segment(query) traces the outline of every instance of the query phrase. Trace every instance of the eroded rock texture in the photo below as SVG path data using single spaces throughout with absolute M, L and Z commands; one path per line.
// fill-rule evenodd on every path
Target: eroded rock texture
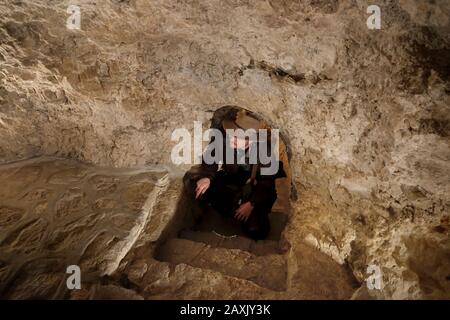
M 165 166 L 175 173 L 166 198 L 157 197 L 154 220 L 145 219 L 144 203 L 153 192 L 157 178 L 128 184 L 132 174 L 117 177 L 113 171 L 93 176 L 97 169 L 57 162 L 53 165 L 26 165 L 1 171 L 1 288 L 7 297 L 54 296 L 63 282 L 59 267 L 72 259 L 113 279 L 72 294 L 73 298 L 126 296 L 132 298 L 292 297 L 297 298 L 349 298 L 352 293 L 343 265 L 364 285 L 353 296 L 363 298 L 368 265 L 378 265 L 383 273 L 383 290 L 370 290 L 367 295 L 380 298 L 450 298 L 450 182 L 449 113 L 450 10 L 448 1 L 376 1 L 381 8 L 382 30 L 369 30 L 366 25 L 368 1 L 177 0 L 77 1 L 81 9 L 81 30 L 66 29 L 68 1 L 4 1 L 0 5 L 0 162 L 5 163 L 37 156 L 52 155 L 110 167 L 133 167 L 148 164 Z M 256 112 L 282 130 L 290 147 L 293 190 L 289 220 L 282 236 L 290 248 L 282 255 L 287 261 L 286 291 L 273 291 L 269 288 L 241 277 L 183 263 L 174 265 L 154 259 L 151 251 L 175 211 L 173 207 L 180 195 L 179 173 L 188 167 L 174 168 L 170 160 L 172 130 L 182 127 L 192 130 L 194 120 L 207 122 L 216 108 L 226 104 L 236 104 Z M 97 239 L 84 249 L 90 237 Z
M 101 168 L 61 159 L 39 158 L 0 166 L 0 174 L 4 182 L 0 188 L 1 238 L 0 291 L 2 298 L 19 299 L 70 298 L 74 299 L 211 298 L 349 298 L 353 292 L 351 275 L 329 257 L 315 249 L 303 245 L 298 253 L 280 249 L 275 241 L 256 242 L 242 237 L 223 239 L 212 233 L 202 232 L 192 235 L 184 234 L 183 240 L 164 237 L 183 212 L 183 205 L 178 206 L 181 193 L 181 182 L 163 170 L 155 168 L 125 169 Z M 76 265 L 81 269 L 81 290 L 68 290 L 67 281 L 69 274 L 66 267 Z M 299 269 L 292 255 L 306 266 Z M 303 281 L 292 281 L 299 276 Z
M 163 171 L 137 170 L 97 169 L 66 160 L 38 159 L 1 166 L 0 171 L 2 183 L 0 189 L 0 214 L 1 236 L 0 240 L 1 256 L 0 291 L 3 296 L 10 298 L 62 298 L 66 291 L 66 268 L 71 265 L 77 265 L 82 269 L 83 278 L 99 279 L 101 276 L 113 274 L 121 261 L 136 243 L 147 222 L 154 218 L 153 209 L 157 200 L 169 183 L 167 174 Z

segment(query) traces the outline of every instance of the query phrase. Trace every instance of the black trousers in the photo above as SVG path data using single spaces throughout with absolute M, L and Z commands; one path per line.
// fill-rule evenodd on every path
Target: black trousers
M 224 171 L 218 171 L 216 175 L 212 180 L 210 186 L 206 192 L 198 199 L 200 206 L 210 205 L 221 214 L 228 217 L 233 218 L 235 211 L 247 200 L 242 198 L 243 185 L 239 184 L 239 178 L 229 174 Z M 245 233 L 251 238 L 257 240 L 265 239 L 268 235 L 270 230 L 270 222 L 268 216 L 277 197 L 275 186 L 265 191 L 265 199 L 264 203 L 256 204 L 246 222 L 242 222 L 242 226 Z M 185 177 L 185 184 L 190 190 L 191 194 L 195 195 L 196 181 Z

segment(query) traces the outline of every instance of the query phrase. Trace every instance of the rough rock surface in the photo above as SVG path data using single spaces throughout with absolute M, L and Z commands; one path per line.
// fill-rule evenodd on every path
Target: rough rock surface
M 290 246 L 288 265 L 307 268 L 314 259 L 302 259 L 301 253 L 310 257 L 308 243 L 349 268 L 361 284 L 367 277 L 367 265 L 378 265 L 383 273 L 383 289 L 370 291 L 368 295 L 380 298 L 450 298 L 450 101 L 449 97 L 450 25 L 450 4 L 444 0 L 429 1 L 419 0 L 377 1 L 382 13 L 381 30 L 369 30 L 366 26 L 368 1 L 215 0 L 209 1 L 171 0 L 77 1 L 81 9 L 81 30 L 68 30 L 66 26 L 68 1 L 32 0 L 0 2 L 0 162 L 5 163 L 37 156 L 59 156 L 111 167 L 128 167 L 159 164 L 179 173 L 188 167 L 173 168 L 170 159 L 172 130 L 182 127 L 192 130 L 194 120 L 206 122 L 216 108 L 226 104 L 236 104 L 258 113 L 284 132 L 292 155 L 291 164 L 293 191 L 289 220 L 283 235 Z M 48 227 L 40 200 L 46 192 L 34 194 L 35 212 L 26 211 L 16 203 L 20 188 L 49 177 L 30 167 L 15 179 L 2 176 L 0 182 L 11 187 L 3 190 L 0 219 L 9 229 L 2 227 L 1 275 L 17 270 L 3 253 L 21 248 L 15 257 L 33 256 L 33 270 L 45 270 L 45 259 L 60 259 L 36 248 L 46 243 L 40 237 L 60 236 L 60 241 L 100 231 L 88 228 L 101 216 L 83 216 L 85 226 L 75 233 L 68 227 L 55 225 L 58 217 L 71 208 L 83 213 L 83 189 L 69 184 L 55 191 L 66 200 L 52 207 L 53 231 L 34 232 Z M 265 289 L 253 284 L 183 264 L 173 267 L 148 257 L 148 244 L 158 239 L 170 218 L 167 202 L 156 208 L 160 215 L 141 232 L 145 245 L 134 245 L 118 269 L 137 279 L 145 265 L 148 286 L 139 293 L 147 298 L 178 297 L 211 297 L 212 291 L 226 298 L 259 296 Z M 62 278 L 46 271 L 32 283 L 16 281 L 22 286 L 38 286 L 44 282 L 57 287 Z M 334 267 L 324 260 L 323 284 L 342 278 L 331 274 Z M 101 270 L 114 270 L 113 257 L 107 256 L 96 261 L 84 261 L 87 266 L 107 261 Z M 301 271 L 287 276 L 290 287 L 305 285 Z M 97 290 L 99 297 L 108 297 L 121 291 L 111 286 Z M 120 243 L 99 235 L 97 244 L 102 248 Z M 77 184 L 84 181 L 75 171 L 67 175 Z M 6 294 L 18 298 L 24 292 L 17 283 L 18 296 L 13 292 Z M 208 288 L 198 287 L 198 277 L 209 284 Z M 80 298 L 92 296 L 92 291 L 77 293 Z M 47 289 L 36 296 L 48 296 L 54 289 Z M 176 199 L 180 190 L 174 187 L 172 196 Z M 127 227 L 120 239 L 133 232 Z M 23 237 L 9 230 L 23 230 Z M 24 219 L 23 215 L 34 215 L 40 217 Z M 124 216 L 120 223 L 132 223 Z M 43 190 L 52 184 L 42 183 Z M 332 297 L 349 297 L 338 293 Z M 111 212 L 121 211 L 114 205 Z
M 348 273 L 329 257 L 315 249 L 305 247 L 296 257 L 303 257 L 309 265 L 297 269 L 292 264 L 292 250 L 274 252 L 273 241 L 257 242 L 241 237 L 234 248 L 217 242 L 215 246 L 201 241 L 214 242 L 205 238 L 193 240 L 183 239 L 170 239 L 155 253 L 158 242 L 177 217 L 178 201 L 181 195 L 181 181 L 160 169 L 147 167 L 128 169 L 102 168 L 62 159 L 39 158 L 0 165 L 0 175 L 3 182 L 0 188 L 0 222 L 1 230 L 0 247 L 2 254 L 0 261 L 0 296 L 4 298 L 21 299 L 71 298 L 76 299 L 212 298 L 350 298 L 353 291 Z M 68 290 L 66 283 L 70 273 L 65 272 L 70 265 L 78 265 L 81 270 L 81 290 Z M 307 276 L 291 285 L 289 278 Z M 317 284 L 318 277 L 327 277 L 328 281 Z
M 71 265 L 78 265 L 81 269 L 83 278 L 94 279 L 113 274 L 119 266 L 121 261 L 136 243 L 148 221 L 152 221 L 157 215 L 153 210 L 158 198 L 168 186 L 169 180 L 166 172 L 147 169 L 99 169 L 68 160 L 42 159 L 34 159 L 1 166 L 0 171 L 1 180 L 0 193 L 0 224 L 1 228 L 0 241 L 1 254 L 0 263 L 0 295 L 10 298 L 58 298 L 64 296 L 66 289 L 66 268 Z

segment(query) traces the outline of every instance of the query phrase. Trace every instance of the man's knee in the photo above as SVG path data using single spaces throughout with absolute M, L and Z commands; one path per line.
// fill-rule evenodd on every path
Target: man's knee
M 188 194 L 194 194 L 196 188 L 196 184 L 197 180 L 190 172 L 186 172 L 186 173 L 183 177 L 183 183 L 185 190 Z
M 266 239 L 270 231 L 270 222 L 267 216 L 256 216 L 256 214 L 250 218 L 250 220 L 244 226 L 244 230 L 247 235 L 251 238 L 255 240 L 261 240 Z
M 248 236 L 254 240 L 262 240 L 266 239 L 269 233 L 270 229 L 269 227 L 265 227 L 259 226 L 259 227 L 251 229 L 249 229 L 247 228 L 246 232 Z

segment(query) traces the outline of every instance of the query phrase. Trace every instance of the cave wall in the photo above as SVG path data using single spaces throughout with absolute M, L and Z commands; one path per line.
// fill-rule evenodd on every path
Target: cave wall
M 170 163 L 171 133 L 176 128 L 183 127 L 192 130 L 194 121 L 203 121 L 206 128 L 214 110 L 225 104 L 238 105 L 258 113 L 283 130 L 292 152 L 291 166 L 297 197 L 292 200 L 293 212 L 286 233 L 292 243 L 305 241 L 319 248 L 340 263 L 348 263 L 360 283 L 367 277 L 366 269 L 369 264 L 379 265 L 383 272 L 384 288 L 375 294 L 382 298 L 429 298 L 450 296 L 449 196 L 450 192 L 450 106 L 449 102 L 450 6 L 447 1 L 377 1 L 382 13 L 381 30 L 369 30 L 366 26 L 368 1 L 253 1 L 249 0 L 203 1 L 182 0 L 76 1 L 81 8 L 81 30 L 68 30 L 66 26 L 68 1 L 7 1 L 0 3 L 0 159 L 2 163 L 43 155 L 62 156 L 101 165 L 125 167 L 147 164 L 161 164 L 180 172 L 189 166 L 176 168 Z

